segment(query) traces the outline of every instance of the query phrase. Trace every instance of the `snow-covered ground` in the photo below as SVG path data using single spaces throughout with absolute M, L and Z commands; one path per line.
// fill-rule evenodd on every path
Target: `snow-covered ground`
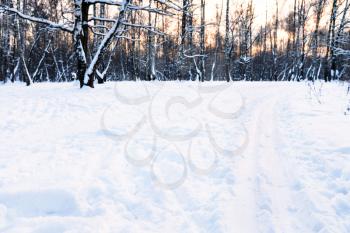
M 239 233 L 278 232 L 350 232 L 350 115 L 344 115 L 349 99 L 346 93 L 347 86 L 342 83 L 309 85 L 305 83 L 207 83 L 169 82 L 165 83 L 123 82 L 97 86 L 94 90 L 86 88 L 81 90 L 71 83 L 59 84 L 36 84 L 30 88 L 17 84 L 0 85 L 0 232 L 70 233 L 159 232 L 235 232 Z

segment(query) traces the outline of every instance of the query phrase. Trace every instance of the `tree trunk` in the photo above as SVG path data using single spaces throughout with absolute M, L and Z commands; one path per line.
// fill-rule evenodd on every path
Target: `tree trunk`
M 200 56 L 201 54 L 200 61 L 200 79 L 203 83 L 205 80 L 206 73 L 205 70 L 205 26 L 205 0 L 201 0 L 201 20 L 200 39 Z
M 318 76 L 316 74 L 317 69 L 318 65 L 318 57 L 319 37 L 319 27 L 324 7 L 325 1 L 326 0 L 318 0 L 316 7 L 316 16 L 315 29 L 313 33 L 312 40 L 312 71 L 313 69 L 312 75 L 311 77 L 313 81 L 316 79 L 318 79 Z
M 84 38 L 83 31 L 83 18 L 87 19 L 86 18 L 86 16 L 83 16 L 83 7 L 85 12 L 85 14 L 89 7 L 83 6 L 86 4 L 79 0 L 75 0 L 75 9 L 74 13 L 75 17 L 75 21 L 73 37 L 74 44 L 75 50 L 75 54 L 77 61 L 77 72 L 76 76 L 80 83 L 81 88 L 85 85 L 84 81 L 84 77 L 87 69 L 87 63 L 85 49 L 87 46 L 87 38 Z
M 333 72 L 336 68 L 335 62 L 334 49 L 335 23 L 337 14 L 338 2 L 337 0 L 333 0 L 331 13 L 330 18 L 328 33 L 327 38 L 327 48 L 325 60 L 325 81 L 327 82 L 332 80 L 333 76 Z M 331 62 L 332 66 L 333 67 L 329 68 L 329 57 L 331 57 Z
M 225 32 L 225 71 L 226 81 L 229 82 L 230 82 L 231 79 L 230 74 L 230 50 L 229 37 L 230 23 L 229 19 L 230 15 L 230 0 L 227 0 L 226 3 L 226 9 Z

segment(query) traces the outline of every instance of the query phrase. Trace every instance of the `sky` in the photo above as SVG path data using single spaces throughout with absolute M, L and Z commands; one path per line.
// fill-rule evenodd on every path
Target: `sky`
M 258 24 L 264 24 L 266 20 L 266 8 L 268 12 L 268 21 L 274 15 L 276 11 L 276 7 L 275 6 L 276 0 L 252 0 L 255 5 L 255 10 L 256 18 L 255 23 Z M 216 5 L 220 5 L 223 1 L 225 5 L 226 0 L 207 0 L 207 14 L 209 18 L 214 18 L 215 17 Z M 281 16 L 286 14 L 291 8 L 290 7 L 292 6 L 293 0 L 278 0 L 280 14 Z M 234 6 L 241 4 L 239 3 L 248 4 L 249 0 L 230 0 L 231 2 L 231 9 L 234 10 Z

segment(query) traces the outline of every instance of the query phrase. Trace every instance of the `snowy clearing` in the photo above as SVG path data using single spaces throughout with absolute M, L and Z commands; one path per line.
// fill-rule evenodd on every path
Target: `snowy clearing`
M 79 89 L 71 83 L 59 84 L 48 83 L 38 84 L 28 88 L 20 84 L 0 85 L 0 232 L 70 233 L 149 232 L 286 232 L 350 232 L 350 115 L 343 114 L 348 104 L 347 86 L 341 83 L 309 85 L 305 83 L 207 83 L 203 84 L 184 82 L 121 82 L 100 85 L 93 89 Z

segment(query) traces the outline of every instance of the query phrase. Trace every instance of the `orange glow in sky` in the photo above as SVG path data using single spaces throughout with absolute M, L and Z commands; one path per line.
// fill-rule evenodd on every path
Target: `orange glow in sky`
M 276 0 L 254 0 L 253 1 L 255 8 L 256 21 L 255 19 L 256 26 L 261 26 L 258 24 L 264 24 L 266 20 L 266 9 L 267 11 L 267 19 L 270 20 L 275 13 L 276 11 Z M 226 6 L 226 0 L 206 0 L 207 7 L 207 11 L 208 19 L 211 20 L 211 19 L 215 20 L 216 9 L 216 5 L 221 5 L 222 3 Z M 278 1 L 279 9 L 280 16 L 284 16 L 287 12 L 291 10 L 291 7 L 293 3 L 293 0 L 277 0 Z M 249 0 L 230 0 L 231 4 L 231 12 L 234 11 L 235 7 L 241 4 L 247 5 L 249 2 Z

